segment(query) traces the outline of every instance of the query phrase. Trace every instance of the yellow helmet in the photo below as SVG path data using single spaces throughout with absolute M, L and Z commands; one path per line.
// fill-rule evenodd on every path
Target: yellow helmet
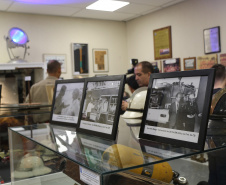
M 127 168 L 135 166 L 144 164 L 144 159 L 148 157 L 148 160 L 156 161 L 161 160 L 161 158 L 146 153 L 142 153 L 141 151 L 135 149 L 119 144 L 114 144 L 106 149 L 102 156 L 102 161 L 107 162 L 113 170 L 116 167 L 120 169 L 121 168 Z M 163 162 L 161 163 L 152 165 L 151 164 L 149 168 L 147 167 L 142 167 L 129 170 L 131 172 L 151 177 L 151 178 L 159 180 L 168 183 L 172 181 L 173 177 L 173 172 L 171 167 L 168 162 Z

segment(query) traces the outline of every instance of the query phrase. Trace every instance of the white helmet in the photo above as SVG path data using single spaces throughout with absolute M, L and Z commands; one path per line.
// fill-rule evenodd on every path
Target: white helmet
M 19 168 L 12 173 L 12 176 L 15 178 L 25 178 L 37 176 L 44 175 L 50 173 L 52 170 L 48 167 L 44 166 L 44 164 L 41 158 L 37 156 L 30 156 L 30 154 L 26 154 L 21 160 L 20 163 Z
M 143 114 L 143 111 L 145 103 L 147 91 L 147 87 L 143 87 L 136 90 L 135 90 L 130 99 L 128 103 L 129 103 L 129 105 L 125 113 L 121 116 L 124 118 L 130 119 L 133 118 L 141 118 Z

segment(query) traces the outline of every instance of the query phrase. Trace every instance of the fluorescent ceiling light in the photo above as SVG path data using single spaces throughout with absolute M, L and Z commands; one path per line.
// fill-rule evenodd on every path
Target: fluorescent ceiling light
M 110 0 L 99 0 L 85 8 L 88 9 L 96 10 L 105 11 L 110 11 L 112 12 L 121 8 L 129 4 L 129 2 L 118 1 Z

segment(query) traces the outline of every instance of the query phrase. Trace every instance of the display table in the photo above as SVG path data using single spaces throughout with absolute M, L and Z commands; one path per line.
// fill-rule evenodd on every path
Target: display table
M 102 185 L 131 184 L 132 181 L 135 184 L 161 184 L 173 184 L 173 171 L 177 172 L 188 180 L 189 184 L 196 184 L 201 181 L 208 181 L 209 175 L 207 157 L 210 154 L 218 153 L 225 150 L 225 146 L 220 146 L 215 148 L 211 148 L 211 141 L 209 146 L 207 143 L 204 152 L 153 142 L 151 141 L 140 140 L 137 136 L 139 132 L 139 126 L 130 126 L 120 117 L 117 139 L 113 141 L 86 135 L 81 133 L 77 133 L 75 128 L 66 127 L 48 124 L 41 124 L 15 127 L 9 128 L 10 148 L 10 157 L 11 179 L 12 184 L 19 184 L 25 180 L 32 182 L 32 179 L 42 178 L 45 176 L 62 173 L 66 175 L 80 184 Z M 201 155 L 202 153 L 203 161 L 199 161 L 199 157 L 193 157 Z M 65 181 L 65 185 L 68 183 Z

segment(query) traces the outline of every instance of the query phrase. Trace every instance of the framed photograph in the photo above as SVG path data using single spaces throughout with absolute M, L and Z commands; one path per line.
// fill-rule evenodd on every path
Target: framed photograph
M 163 71 L 164 73 L 169 72 L 181 71 L 180 58 L 174 58 L 176 59 L 171 59 L 163 60 Z
M 86 78 L 84 88 L 86 89 L 83 96 L 80 112 L 80 115 L 78 124 L 77 131 L 86 133 L 90 135 L 94 135 L 100 137 L 108 139 L 112 139 L 114 140 L 116 136 L 119 118 L 119 111 L 121 106 L 124 89 L 125 79 L 125 75 L 115 75 L 117 76 L 96 77 Z
M 88 58 L 88 44 L 80 43 L 72 43 L 72 55 L 73 57 L 72 61 L 73 71 L 73 75 L 78 75 L 87 74 L 89 73 Z
M 153 66 L 154 72 L 158 72 L 161 73 L 162 71 L 161 61 L 154 61 L 156 62 L 151 62 L 152 66 Z
M 155 73 L 151 75 L 149 83 L 148 89 L 142 121 L 140 132 L 140 138 L 146 139 L 163 143 L 170 144 L 177 146 L 200 150 L 204 149 L 205 140 L 209 114 L 214 80 L 214 69 L 207 69 L 205 70 L 199 70 L 178 72 L 166 73 Z
M 95 73 L 104 72 L 108 72 L 109 70 L 108 54 L 108 50 L 106 49 L 93 49 L 93 70 Z
M 47 63 L 51 60 L 56 60 L 60 62 L 61 64 L 61 71 L 62 73 L 66 73 L 67 70 L 65 69 L 67 69 L 66 64 L 66 54 L 43 54 L 43 59 L 47 70 Z M 46 70 L 45 72 L 47 72 Z
M 154 30 L 153 32 L 154 48 L 154 52 L 155 60 L 170 58 L 172 58 L 172 47 L 171 30 L 171 26 L 167 26 L 169 27 L 166 27 Z
M 81 101 L 83 93 L 84 85 L 84 79 L 71 79 L 69 80 L 57 80 L 55 83 L 55 90 L 53 98 L 53 99 L 50 122 L 51 124 L 55 124 L 69 126 L 75 125 L 77 124 L 80 111 Z
M 184 58 L 184 71 L 195 70 L 196 70 L 196 57 L 191 57 L 187 58 Z
M 226 66 L 226 54 L 220 54 L 220 64 L 222 64 L 222 65 Z
M 204 29 L 204 48 L 205 54 L 217 53 L 221 52 L 221 48 L 220 35 L 220 27 L 219 26 L 215 27 L 206 29 Z
M 211 54 L 209 55 L 201 56 L 197 57 L 197 69 L 208 69 L 212 67 L 213 65 L 218 63 L 217 54 Z

